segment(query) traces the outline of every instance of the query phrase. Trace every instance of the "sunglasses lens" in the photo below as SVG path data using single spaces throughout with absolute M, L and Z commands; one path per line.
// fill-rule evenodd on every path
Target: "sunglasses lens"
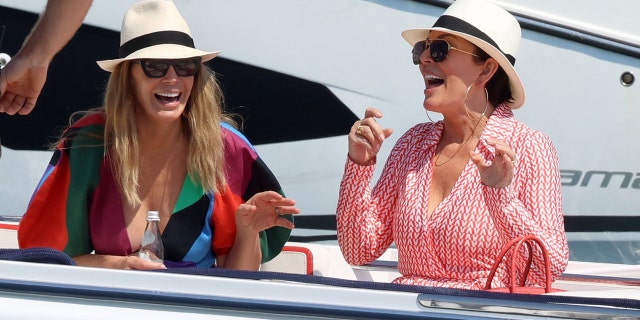
M 414 46 L 412 50 L 412 56 L 413 62 L 416 66 L 420 64 L 420 58 L 421 54 L 425 51 L 426 47 L 426 41 L 418 41 Z
M 179 76 L 184 77 L 193 76 L 197 70 L 200 64 L 199 59 L 185 59 L 176 61 L 173 65 L 175 70 L 178 75 Z
M 142 68 L 146 76 L 150 78 L 160 78 L 166 74 L 170 65 L 167 61 L 157 60 L 142 60 L 141 63 Z
M 433 40 L 429 42 L 429 47 L 431 55 L 431 58 L 436 62 L 440 62 L 444 60 L 448 55 L 449 48 L 449 44 L 446 41 L 442 40 Z
M 432 40 L 428 41 L 426 40 L 424 41 L 420 41 L 415 44 L 412 50 L 412 57 L 414 65 L 419 65 L 421 61 L 420 62 L 420 57 L 423 52 L 428 49 L 430 50 L 431 58 L 436 62 L 440 62 L 444 60 L 448 55 L 449 45 L 446 41 L 442 40 Z

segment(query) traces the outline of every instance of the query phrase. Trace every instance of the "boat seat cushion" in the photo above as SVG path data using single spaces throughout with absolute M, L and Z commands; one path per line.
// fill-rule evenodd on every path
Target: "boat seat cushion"
M 270 271 L 309 275 L 313 274 L 314 267 L 313 264 L 313 253 L 308 247 L 299 246 L 285 245 L 281 253 L 269 262 L 262 264 L 260 270 L 263 271 Z
M 9 249 L 0 249 L 0 260 L 22 261 L 27 262 L 68 265 L 76 265 L 73 259 L 63 252 L 55 249 L 40 247 L 33 247 L 35 248 L 17 249 L 13 248 Z

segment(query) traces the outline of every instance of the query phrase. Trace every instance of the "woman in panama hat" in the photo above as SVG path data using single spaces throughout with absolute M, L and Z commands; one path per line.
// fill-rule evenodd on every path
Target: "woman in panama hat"
M 395 242 L 398 250 L 400 276 L 396 283 L 476 289 L 484 288 L 497 254 L 508 241 L 519 236 L 533 234 L 543 239 L 550 253 L 553 278 L 559 276 L 567 266 L 569 252 L 563 222 L 560 175 L 555 147 L 547 136 L 528 127 L 514 118 L 512 110 L 521 107 L 525 100 L 525 89 L 514 67 L 521 36 L 520 26 L 512 15 L 493 3 L 482 0 L 457 0 L 442 14 L 431 28 L 406 30 L 401 35 L 413 47 L 412 58 L 424 78 L 424 108 L 429 112 L 441 113 L 444 119 L 419 124 L 407 131 L 396 143 L 375 186 L 371 188 L 378 152 L 383 142 L 393 131 L 389 128 L 383 128 L 375 121 L 383 114 L 375 108 L 367 108 L 364 119 L 355 122 L 349 134 L 349 153 L 341 186 L 337 212 L 338 241 L 346 260 L 352 264 L 366 264 L 376 259 Z M 538 255 L 534 261 L 531 284 L 544 284 L 543 259 Z M 500 270 L 492 286 L 505 287 L 509 277 L 505 270 Z
M 280 252 L 293 226 L 291 214 L 299 213 L 293 200 L 284 197 L 277 181 L 245 137 L 232 126 L 230 117 L 222 113 L 221 92 L 213 73 L 203 62 L 213 59 L 220 52 L 207 52 L 196 49 L 189 28 L 172 1 L 150 0 L 136 3 L 127 12 L 122 23 L 119 58 L 97 62 L 100 67 L 111 73 L 105 94 L 103 107 L 85 113 L 65 131 L 21 222 L 18 233 L 20 247 L 45 246 L 63 250 L 80 265 L 127 269 L 153 269 L 175 266 L 217 267 L 257 270 L 261 262 L 268 261 Z M 159 211 L 165 254 L 164 264 L 151 262 L 137 257 L 135 253 L 139 249 L 149 210 Z

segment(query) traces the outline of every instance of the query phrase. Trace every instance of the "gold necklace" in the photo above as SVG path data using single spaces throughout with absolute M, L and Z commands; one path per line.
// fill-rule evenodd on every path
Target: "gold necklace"
M 486 118 L 483 113 L 478 121 L 474 127 L 472 132 L 463 142 L 454 153 L 452 156 L 442 163 L 438 164 L 438 161 L 442 152 L 436 154 L 436 156 L 434 160 L 434 166 L 437 167 L 443 166 L 453 159 L 457 154 L 472 137 L 474 137 L 474 134 L 476 131 L 481 122 L 483 123 L 483 128 L 486 121 L 482 121 L 487 119 Z M 443 135 L 444 133 L 444 126 L 443 128 Z
M 485 92 L 485 104 L 484 109 L 480 116 L 469 137 L 464 140 L 463 142 L 454 153 L 451 157 L 441 164 L 437 164 L 439 158 L 442 153 L 442 151 L 435 156 L 434 162 L 434 166 L 437 167 L 441 166 L 447 163 L 452 160 L 461 149 L 473 136 L 481 122 L 483 122 L 483 128 L 486 123 L 487 118 L 485 116 L 488 106 L 489 102 L 488 91 L 485 86 L 484 90 Z M 465 110 L 470 120 L 471 117 L 468 111 L 469 110 L 466 106 L 467 97 L 470 90 L 473 84 L 472 84 L 467 87 L 464 102 Z M 444 134 L 444 125 L 443 127 L 443 136 Z

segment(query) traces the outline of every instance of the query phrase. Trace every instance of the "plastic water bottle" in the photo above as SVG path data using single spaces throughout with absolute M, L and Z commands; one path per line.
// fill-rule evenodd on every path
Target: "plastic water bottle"
M 164 249 L 161 236 L 159 225 L 160 220 L 158 211 L 148 211 L 146 219 L 147 223 L 141 244 L 141 248 L 138 255 L 139 257 L 150 261 L 162 263 L 164 258 Z

